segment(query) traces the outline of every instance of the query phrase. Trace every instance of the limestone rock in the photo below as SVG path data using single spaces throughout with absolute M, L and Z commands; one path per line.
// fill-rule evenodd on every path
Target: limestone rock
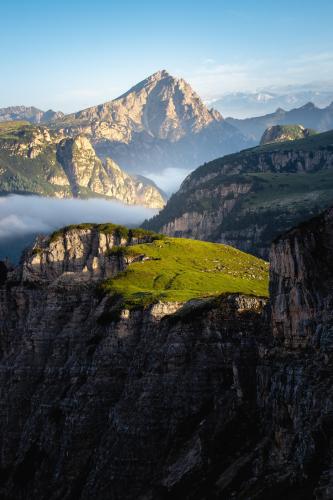
M 35 247 L 25 254 L 18 268 L 12 270 L 6 265 L 0 266 L 0 468 L 1 472 L 0 495 L 4 500 L 46 498 L 52 500 L 69 499 L 139 499 L 162 500 L 166 498 L 203 499 L 239 499 L 260 500 L 285 498 L 331 500 L 333 487 L 333 398 L 332 299 L 333 213 L 331 208 L 320 217 L 302 225 L 279 238 L 272 247 L 271 306 L 258 297 L 228 294 L 212 300 L 199 300 L 188 303 L 159 304 L 143 309 L 122 311 L 115 316 L 113 306 L 115 298 L 101 295 L 98 288 L 101 279 L 117 274 L 127 263 L 106 251 L 114 245 L 130 244 L 115 234 L 104 235 L 95 230 L 69 229 L 55 239 L 37 241 Z
M 306 128 L 301 125 L 275 125 L 266 129 L 261 139 L 260 144 L 263 145 L 278 142 L 283 142 L 296 140 L 305 138 L 316 133 L 314 130 Z
M 333 132 L 322 133 L 294 142 L 269 144 L 217 159 L 198 168 L 185 179 L 177 193 L 172 196 L 162 211 L 150 220 L 144 222 L 143 227 L 169 235 L 225 243 L 240 249 L 268 259 L 271 242 L 279 235 L 296 225 L 328 208 L 333 198 L 332 174 L 333 170 Z
M 21 125 L 12 122 L 5 125 L 0 131 L 0 155 L 1 159 L 0 174 L 0 189 L 5 192 L 26 192 L 61 198 L 66 197 L 87 197 L 102 196 L 109 199 L 118 200 L 124 203 L 158 209 L 163 207 L 165 203 L 164 195 L 153 182 L 143 177 L 139 178 L 133 177 L 121 170 L 119 166 L 110 158 L 106 158 L 103 162 L 97 155 L 89 139 L 83 134 L 72 137 L 65 136 L 63 132 L 59 132 L 44 126 L 32 126 L 28 124 Z
M 164 70 L 157 72 L 135 86 L 117 99 L 68 115 L 54 122 L 53 126 L 72 136 L 83 133 L 90 137 L 100 157 L 110 156 L 122 167 L 136 173 L 142 173 L 142 169 L 158 170 L 162 168 L 177 167 L 184 168 L 229 152 L 237 150 L 249 144 L 240 133 L 226 123 L 218 111 L 208 109 L 200 98 L 183 79 L 174 77 Z

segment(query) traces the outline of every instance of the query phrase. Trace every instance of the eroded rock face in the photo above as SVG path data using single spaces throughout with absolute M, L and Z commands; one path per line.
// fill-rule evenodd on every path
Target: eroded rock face
M 91 192 L 103 195 L 115 199 L 120 200 L 128 204 L 136 204 L 151 208 L 162 208 L 165 203 L 163 196 L 155 186 L 136 179 L 132 177 L 125 172 L 111 159 L 107 158 L 104 164 L 97 156 L 95 151 L 87 137 L 83 135 L 79 135 L 73 138 L 64 138 L 57 146 L 57 159 L 64 169 L 70 183 L 72 192 L 75 196 L 79 196 L 81 188 L 88 188 Z
M 332 262 L 333 248 L 333 209 L 330 209 L 322 215 L 289 232 L 274 242 L 271 251 L 271 287 L 274 298 L 272 304 L 273 332 L 275 336 L 289 346 L 295 347 L 300 346 L 304 347 L 311 346 L 330 348 L 333 344 L 333 266 Z
M 270 245 L 276 237 L 305 220 L 327 209 L 331 202 L 333 194 L 331 181 L 333 164 L 333 155 L 332 151 L 333 133 L 310 137 L 311 145 L 299 140 L 295 146 L 290 143 L 268 145 L 224 157 L 203 165 L 189 175 L 182 184 L 178 192 L 171 197 L 164 208 L 152 219 L 144 222 L 143 227 L 174 236 L 224 243 L 259 256 L 268 260 Z
M 259 355 L 255 338 L 264 336 L 262 313 L 265 301 L 254 297 L 233 295 L 214 300 L 196 300 L 185 305 L 180 303 L 157 304 L 145 310 L 123 311 L 116 316 L 112 314 L 112 301 L 98 293 L 99 281 L 124 269 L 129 262 L 107 253 L 114 246 L 129 244 L 112 234 L 103 235 L 94 230 L 70 230 L 52 241 L 40 239 L 32 250 L 26 254 L 19 268 L 5 276 L 0 295 L 1 360 L 0 381 L 2 402 L 1 423 L 1 468 L 3 480 L 0 489 L 3 498 L 119 498 L 157 498 L 180 491 L 192 477 L 198 490 L 206 481 L 206 470 L 216 450 L 215 436 L 227 434 L 234 421 L 244 417 L 251 427 L 255 425 L 253 400 L 256 362 Z M 236 452 L 240 439 L 230 445 L 229 456 Z M 242 437 L 248 432 L 242 423 Z
M 70 231 L 55 242 L 39 241 L 40 252 L 28 251 L 18 270 L 3 269 L 0 292 L 1 411 L 0 418 L 1 496 L 5 499 L 137 499 L 232 499 L 263 500 L 273 498 L 330 500 L 333 492 L 333 395 L 332 391 L 333 355 L 330 334 L 332 322 L 332 209 L 322 216 L 288 233 L 275 242 L 272 248 L 271 308 L 260 298 L 228 294 L 213 300 L 196 300 L 189 303 L 157 304 L 147 309 L 113 314 L 112 300 L 98 293 L 99 280 L 116 273 L 129 263 L 106 253 L 112 246 L 129 243 L 92 231 Z
M 32 126 L 28 124 L 19 127 L 10 129 L 10 133 L 5 131 L 0 137 L 0 154 L 1 158 L 0 177 L 0 189 L 5 192 L 19 191 L 63 198 L 68 197 L 92 197 L 101 196 L 133 205 L 140 205 L 150 208 L 158 209 L 163 207 L 165 203 L 164 196 L 153 182 L 143 177 L 139 179 L 131 176 L 124 171 L 110 158 L 106 158 L 104 162 L 98 157 L 91 143 L 87 137 L 81 134 L 74 137 L 68 137 L 62 131 L 58 132 L 43 126 Z

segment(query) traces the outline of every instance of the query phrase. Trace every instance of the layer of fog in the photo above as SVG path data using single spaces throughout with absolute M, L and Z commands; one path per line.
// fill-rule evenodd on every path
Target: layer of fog
M 169 196 L 178 190 L 180 186 L 183 181 L 192 170 L 176 168 L 167 168 L 159 172 L 150 172 L 146 171 L 142 174 L 146 177 L 154 181 L 157 186 L 161 189 Z
M 30 234 L 41 233 L 49 233 L 58 228 L 63 226 L 85 222 L 94 222 L 98 223 L 109 222 L 135 227 L 139 225 L 147 218 L 149 218 L 156 214 L 156 210 L 147 209 L 139 206 L 133 206 L 125 205 L 119 202 L 96 199 L 81 200 L 75 199 L 65 199 L 45 198 L 36 196 L 8 195 L 10 196 L 0 197 L 0 242 L 7 238 L 20 237 Z

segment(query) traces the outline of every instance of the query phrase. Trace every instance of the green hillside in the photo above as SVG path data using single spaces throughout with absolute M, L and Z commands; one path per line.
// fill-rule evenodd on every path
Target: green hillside
M 144 256 L 149 259 L 132 263 L 124 272 L 115 277 L 104 282 L 103 290 L 113 296 L 121 297 L 121 302 L 128 307 L 132 307 L 154 303 L 160 300 L 165 301 L 187 301 L 195 298 L 212 297 L 224 293 L 241 293 L 262 296 L 268 296 L 268 264 L 262 260 L 225 245 L 190 240 L 178 238 L 165 238 L 156 240 L 151 243 L 141 244 L 128 247 L 118 247 L 113 250 L 113 255 L 125 254 L 133 256 Z
M 254 148 L 246 149 L 240 152 L 217 159 L 205 164 L 194 171 L 191 175 L 191 179 L 198 178 L 204 175 L 219 172 L 224 165 L 237 165 L 242 164 L 243 166 L 242 172 L 249 171 L 258 166 L 258 155 L 263 154 L 283 153 L 285 154 L 302 151 L 303 152 L 309 152 L 314 154 L 317 151 L 321 151 L 326 149 L 333 152 L 333 131 L 312 135 L 306 138 L 293 141 L 289 141 L 278 143 L 272 143 L 259 146 Z M 287 169 L 289 169 L 293 166 L 289 164 Z
M 268 259 L 270 242 L 281 233 L 328 208 L 333 202 L 333 131 L 321 134 L 312 135 L 304 139 L 279 143 L 268 144 L 223 157 L 201 166 L 187 177 L 180 190 L 171 197 L 166 206 L 160 213 L 149 221 L 145 221 L 143 227 L 159 232 L 164 232 L 170 236 L 178 236 L 216 242 L 224 242 L 243 250 Z

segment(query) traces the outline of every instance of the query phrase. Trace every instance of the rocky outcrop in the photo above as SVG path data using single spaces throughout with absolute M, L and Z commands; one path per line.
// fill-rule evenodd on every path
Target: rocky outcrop
M 314 130 L 305 128 L 301 125 L 274 125 L 276 126 L 271 126 L 265 130 L 260 142 L 260 145 L 263 145 L 278 142 L 283 142 L 302 139 L 310 136 L 316 133 Z
M 68 115 L 55 122 L 53 126 L 72 136 L 83 133 L 91 139 L 99 156 L 104 157 L 110 156 L 122 167 L 139 174 L 145 170 L 152 171 L 173 167 L 187 168 L 224 154 L 236 151 L 250 144 L 236 129 L 226 123 L 220 113 L 215 110 L 207 108 L 200 98 L 183 79 L 173 77 L 164 70 L 152 75 L 115 100 Z
M 114 247 L 133 243 L 115 232 L 104 234 L 94 229 L 78 229 L 72 228 L 47 239 L 40 239 L 14 272 L 9 273 L 2 286 L 0 303 L 1 331 L 0 339 L 1 355 L 0 383 L 2 399 L 1 423 L 2 479 L 0 489 L 2 498 L 90 498 L 136 498 L 140 496 L 155 498 L 181 491 L 191 479 L 199 491 L 209 477 L 201 477 L 217 450 L 215 443 L 217 436 L 227 435 L 234 420 L 245 420 L 254 426 L 253 384 L 247 387 L 242 382 L 250 375 L 253 382 L 258 351 L 254 338 L 265 335 L 261 314 L 265 301 L 254 297 L 232 295 L 213 300 L 197 300 L 187 304 L 175 303 L 156 304 L 144 310 L 113 312 L 112 299 L 99 293 L 99 280 L 118 274 L 129 262 L 108 251 Z M 237 453 L 238 440 L 230 444 L 229 457 Z M 217 420 L 214 408 L 219 408 Z M 242 437 L 247 432 L 243 425 Z
M 70 183 L 72 192 L 74 196 L 78 196 L 81 188 L 87 188 L 92 192 L 122 201 L 128 204 L 136 204 L 152 208 L 162 208 L 165 202 L 164 197 L 152 183 L 137 180 L 121 170 L 119 166 L 111 159 L 107 158 L 104 164 L 97 156 L 88 138 L 82 135 L 79 135 L 72 139 L 68 138 L 62 140 L 57 146 L 57 160 L 62 165 Z
M 25 192 L 58 197 L 88 197 L 101 196 L 128 204 L 144 206 L 150 208 L 162 208 L 165 203 L 164 196 L 152 181 L 141 178 L 132 177 L 122 170 L 112 159 L 108 158 L 103 162 L 98 157 L 88 138 L 82 134 L 72 138 L 43 126 L 20 125 L 12 121 L 0 130 L 0 189 L 5 192 Z
M 163 210 L 156 216 L 142 226 L 169 235 L 225 243 L 268 259 L 270 243 L 280 234 L 303 221 L 327 208 L 331 202 L 333 194 L 332 172 L 333 162 L 333 133 L 317 134 L 302 140 L 286 143 L 269 144 L 233 155 L 223 157 L 200 167 L 187 177 L 176 194 L 172 196 Z
M 1 273 L 0 303 L 1 403 L 0 421 L 1 471 L 0 492 L 3 499 L 119 499 L 236 499 L 260 500 L 285 498 L 327 500 L 332 498 L 333 476 L 332 424 L 333 416 L 331 328 L 332 292 L 333 213 L 331 209 L 321 217 L 307 223 L 276 240 L 272 248 L 271 310 L 261 298 L 234 294 L 186 303 L 160 303 L 143 309 L 114 311 L 112 304 L 116 298 L 102 295 L 98 284 L 101 279 L 115 274 L 129 264 L 107 250 L 132 243 L 115 232 L 103 234 L 95 229 L 71 228 L 48 240 L 41 240 L 24 257 L 18 269 Z

